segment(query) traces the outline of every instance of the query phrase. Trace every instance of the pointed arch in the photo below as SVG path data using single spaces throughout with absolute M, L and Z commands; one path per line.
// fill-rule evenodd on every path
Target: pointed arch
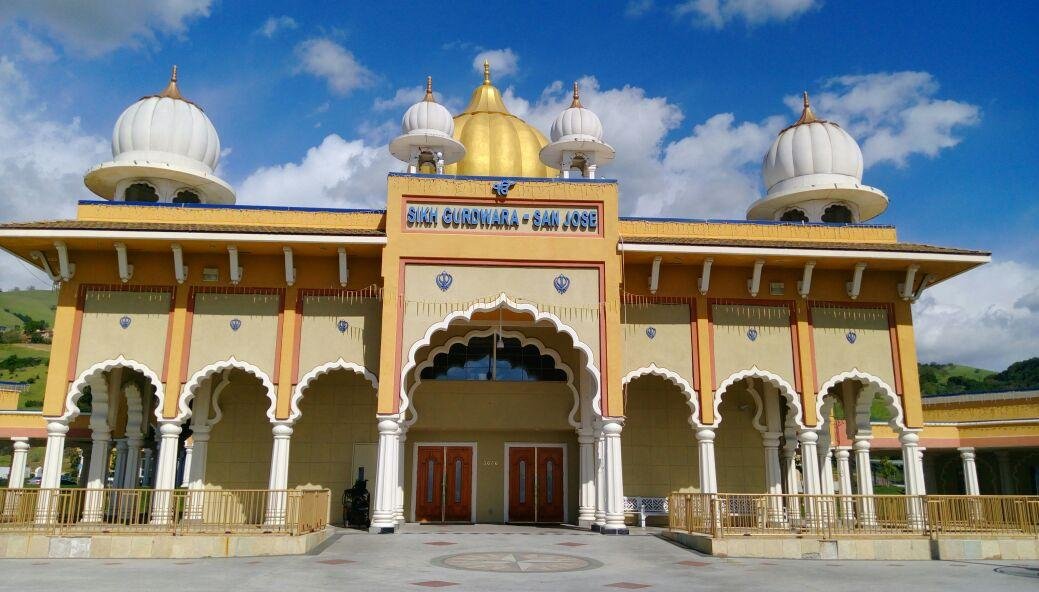
M 698 394 L 686 380 L 679 374 L 669 369 L 660 367 L 651 362 L 650 365 L 633 370 L 622 378 L 621 385 L 625 386 L 641 376 L 651 375 L 660 377 L 676 386 L 683 395 L 690 410 L 689 424 L 693 427 L 704 427 L 700 420 L 699 399 Z
M 175 419 L 179 422 L 183 422 L 190 418 L 192 412 L 189 404 L 195 396 L 196 392 L 203 382 L 212 376 L 225 370 L 238 369 L 250 374 L 259 379 L 266 391 L 267 396 L 270 401 L 270 406 L 266 413 L 271 422 L 277 421 L 275 416 L 277 399 L 276 388 L 268 375 L 256 366 L 247 362 L 241 361 L 232 356 L 226 360 L 212 363 L 200 369 L 191 376 L 183 387 L 178 400 L 178 414 Z
M 96 363 L 84 370 L 72 383 L 66 396 L 63 412 L 58 419 L 64 422 L 70 422 L 80 414 L 77 404 L 84 393 L 84 389 L 92 378 L 119 367 L 133 369 L 146 377 L 155 389 L 155 397 L 159 400 L 155 412 L 156 418 L 161 420 L 165 397 L 163 384 L 156 373 L 147 366 L 134 360 L 128 359 L 121 355 L 116 358 Z
M 334 361 L 325 363 L 314 368 L 301 377 L 292 394 L 290 401 L 290 415 L 288 421 L 294 422 L 302 415 L 299 406 L 306 389 L 313 381 L 324 375 L 337 370 L 346 370 L 360 375 L 370 383 L 377 393 L 378 389 L 378 380 L 374 373 L 362 366 L 353 362 L 347 362 L 341 357 Z
M 722 419 L 719 410 L 723 397 L 731 386 L 747 378 L 758 378 L 778 388 L 781 395 L 786 399 L 788 404 L 795 412 L 793 420 L 797 427 L 805 429 L 803 408 L 798 394 L 791 384 L 775 373 L 753 366 L 752 368 L 735 372 L 720 383 L 715 392 L 713 408 L 715 420 L 712 427 L 718 428 Z M 758 411 L 760 415 L 760 397 L 756 397 L 758 405 Z M 755 418 L 755 422 L 760 425 L 760 416 Z M 756 390 L 752 395 L 756 394 Z
M 847 380 L 857 381 L 865 386 L 870 386 L 875 389 L 874 394 L 879 394 L 892 413 L 892 417 L 888 422 L 889 426 L 898 434 L 905 430 L 904 413 L 900 398 L 888 384 L 877 376 L 861 371 L 857 368 L 833 376 L 821 386 L 817 398 L 817 412 L 821 410 L 825 396 L 831 388 Z M 861 397 L 861 391 L 856 401 L 855 414 L 866 413 L 868 423 L 869 408 L 872 403 L 873 397 Z
M 499 333 L 504 337 L 517 338 L 523 346 L 533 345 L 543 353 L 551 357 L 559 369 L 563 370 L 567 377 L 567 384 L 573 396 L 573 404 L 567 419 L 569 424 L 576 429 L 580 427 L 580 423 L 575 419 L 580 407 L 580 396 L 574 384 L 574 374 L 572 368 L 564 362 L 557 351 L 547 346 L 540 340 L 517 331 L 490 328 L 473 330 L 463 335 L 450 338 L 443 344 L 430 351 L 425 360 L 415 368 L 416 380 L 408 390 L 409 401 L 413 401 L 414 394 L 421 381 L 420 375 L 423 370 L 433 365 L 435 357 L 440 354 L 448 352 L 453 345 L 467 342 L 473 338 L 482 337 Z M 405 421 L 405 426 L 410 428 L 418 419 L 418 410 L 413 404 L 409 407 L 412 412 L 410 418 Z
M 532 315 L 535 324 L 540 321 L 549 321 L 558 332 L 565 334 L 570 338 L 574 348 L 580 352 L 585 367 L 593 379 L 594 394 L 592 400 L 592 408 L 596 415 L 602 417 L 601 398 L 601 375 L 595 364 L 593 352 L 588 345 L 581 341 L 574 329 L 560 320 L 558 316 L 548 312 L 539 311 L 534 305 L 514 302 L 503 291 L 494 301 L 474 303 L 466 309 L 452 312 L 442 320 L 431 325 L 422 337 L 411 346 L 400 374 L 400 407 L 398 413 L 403 417 L 410 405 L 410 395 L 406 388 L 406 379 L 419 363 L 415 359 L 419 350 L 430 345 L 434 334 L 447 329 L 456 321 L 469 321 L 477 313 L 492 312 L 501 308 L 514 312 Z

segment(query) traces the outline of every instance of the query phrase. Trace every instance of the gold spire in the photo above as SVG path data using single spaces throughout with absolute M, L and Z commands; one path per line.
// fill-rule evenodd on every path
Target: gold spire
M 173 64 L 169 82 L 165 89 L 159 93 L 142 97 L 142 99 L 155 97 L 160 98 L 169 98 L 186 102 L 193 105 L 198 106 L 193 102 L 183 97 L 179 90 L 177 83 L 178 77 L 178 67 Z
M 490 70 L 490 66 L 489 62 L 486 58 L 483 65 L 484 71 L 484 76 L 483 85 L 491 85 Z
M 429 102 L 435 102 L 432 90 L 432 77 L 427 75 L 427 80 L 426 91 L 424 101 Z
M 799 119 L 794 125 L 798 125 L 810 123 L 818 121 L 811 108 L 809 98 L 807 91 L 803 91 L 803 110 Z
M 580 101 L 579 92 L 579 87 L 576 81 L 573 84 L 573 98 L 570 108 L 581 108 L 583 107 Z

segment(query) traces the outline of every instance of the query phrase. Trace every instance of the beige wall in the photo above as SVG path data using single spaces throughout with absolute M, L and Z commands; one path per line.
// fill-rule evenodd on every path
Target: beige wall
M 761 493 L 765 491 L 764 476 L 764 452 L 761 435 L 753 426 L 752 421 L 756 411 L 755 403 L 743 384 L 732 385 L 723 398 L 719 410 L 721 422 L 716 434 L 715 447 L 719 492 L 734 493 Z
M 794 372 L 789 310 L 785 307 L 768 306 L 712 304 L 712 315 L 714 338 L 715 375 L 719 383 L 732 374 L 755 367 L 775 373 L 792 385 L 796 384 Z M 752 342 L 746 334 L 752 328 L 758 330 L 757 338 Z
M 565 384 L 560 382 L 491 382 L 469 381 L 423 381 L 416 390 L 414 404 L 418 414 L 415 429 L 462 430 L 571 430 L 566 418 L 573 407 L 573 394 Z
M 817 379 L 820 387 L 833 376 L 855 368 L 878 377 L 894 389 L 895 385 L 888 314 L 886 309 L 857 308 L 844 308 L 813 306 L 811 310 Z M 847 336 L 851 330 L 856 334 L 855 343 L 850 343 Z
M 685 303 L 679 304 L 661 304 L 639 303 L 626 305 L 622 315 L 623 363 L 622 376 L 634 370 L 654 364 L 677 373 L 691 385 L 693 384 L 693 368 L 692 333 L 689 305 Z M 646 334 L 649 327 L 655 328 L 655 335 L 652 339 Z
M 333 296 L 309 296 L 304 300 L 299 357 L 300 376 L 323 364 L 341 359 L 363 366 L 377 376 L 379 371 L 379 359 L 381 331 L 381 303 L 376 299 Z M 347 331 L 341 333 L 336 325 L 340 319 L 349 323 Z
M 87 292 L 83 310 L 81 334 L 76 363 L 76 376 L 95 363 L 123 356 L 146 365 L 158 375 L 162 372 L 165 356 L 170 307 L 170 294 L 161 292 L 133 292 L 92 290 Z M 130 317 L 131 324 L 124 330 L 118 321 L 124 316 Z
M 272 441 L 272 425 L 265 414 L 270 402 L 258 380 L 237 370 L 231 377 L 231 383 L 220 395 L 218 403 L 223 414 L 221 420 L 212 428 L 208 450 L 205 482 L 208 486 L 230 489 L 267 489 L 269 481 Z
M 276 295 L 252 294 L 217 294 L 201 293 L 196 295 L 191 331 L 191 339 L 188 376 L 205 366 L 231 357 L 255 365 L 273 379 L 279 324 L 279 312 L 280 297 Z M 232 330 L 229 323 L 236 318 L 242 322 L 238 331 Z
M 357 461 L 354 457 L 355 444 L 377 444 L 376 393 L 370 383 L 358 374 L 341 370 L 320 377 L 307 388 L 300 406 L 302 415 L 295 425 L 291 441 L 288 487 L 327 488 L 332 491 L 331 519 L 338 524 L 342 519 L 342 492 L 353 485 L 357 475 Z M 369 492 L 374 492 L 376 466 L 365 466 Z
M 628 384 L 626 392 L 626 419 L 621 438 L 624 485 L 625 496 L 641 496 L 660 497 L 676 491 L 699 492 L 698 455 L 694 432 L 689 422 L 690 410 L 683 395 L 677 387 L 657 376 L 643 376 Z

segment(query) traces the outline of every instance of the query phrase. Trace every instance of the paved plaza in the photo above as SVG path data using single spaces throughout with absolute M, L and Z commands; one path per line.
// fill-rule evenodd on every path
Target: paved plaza
M 1039 562 L 997 561 L 811 561 L 713 558 L 699 554 L 638 530 L 628 537 L 609 537 L 578 530 L 495 526 L 433 527 L 409 525 L 404 533 L 392 536 L 373 536 L 338 528 L 329 540 L 307 556 L 225 559 L 164 560 L 8 560 L 0 562 L 5 590 L 51 590 L 71 587 L 87 592 L 137 588 L 150 592 L 235 590 L 293 592 L 316 590 L 411 590 L 436 589 L 493 591 L 578 590 L 738 590 L 857 591 L 874 589 L 882 583 L 906 590 L 939 590 L 943 592 L 999 590 L 1005 592 L 1039 590 Z

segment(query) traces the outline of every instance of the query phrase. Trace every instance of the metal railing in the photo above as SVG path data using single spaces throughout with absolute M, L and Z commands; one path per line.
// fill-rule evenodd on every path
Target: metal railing
M 330 490 L 228 490 L 206 489 L 195 490 L 107 489 L 0 489 L 0 532 L 35 532 L 43 534 L 150 533 L 193 534 L 281 534 L 298 535 L 321 530 L 327 525 L 330 500 Z
M 721 538 L 729 536 L 762 535 L 784 536 L 807 535 L 826 539 L 852 537 L 1019 537 L 1039 538 L 1039 496 L 883 495 L 723 494 L 672 493 L 670 497 L 669 530 L 694 532 Z

